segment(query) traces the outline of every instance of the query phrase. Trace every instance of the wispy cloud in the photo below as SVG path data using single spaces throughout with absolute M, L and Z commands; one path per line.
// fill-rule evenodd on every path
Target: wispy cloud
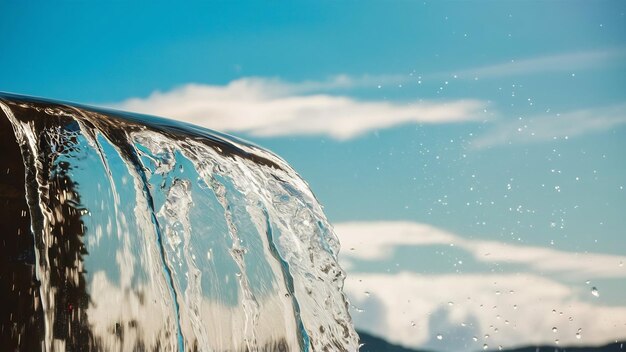
M 455 74 L 460 78 L 473 78 L 478 77 L 482 79 L 551 72 L 571 72 L 577 70 L 589 69 L 602 67 L 611 62 L 621 62 L 626 56 L 626 48 L 612 48 L 603 50 L 565 53 L 512 60 L 508 62 L 500 63 L 461 70 L 451 73 L 445 74 L 448 76 Z
M 471 148 L 482 149 L 498 145 L 513 144 L 523 144 L 572 137 L 584 134 L 602 132 L 626 123 L 626 103 L 611 106 L 571 111 L 560 114 L 544 114 L 524 119 L 501 121 L 497 123 L 487 132 L 471 141 Z
M 550 273 L 557 274 L 565 278 L 584 280 L 590 278 L 617 278 L 626 277 L 626 267 L 619 264 L 626 262 L 626 256 L 586 252 L 582 253 L 568 252 L 546 247 L 530 246 L 494 241 L 467 239 L 429 225 L 411 222 L 378 221 L 380 222 L 353 222 L 339 223 L 334 225 L 337 234 L 342 244 L 342 259 L 349 268 L 353 259 L 372 260 L 380 260 L 392 258 L 394 249 L 406 246 L 445 245 L 453 245 L 468 252 L 478 261 L 496 263 L 511 263 L 523 265 L 526 269 L 540 273 Z
M 256 136 L 327 135 L 340 140 L 352 138 L 374 130 L 388 128 L 408 123 L 449 123 L 480 120 L 487 103 L 476 100 L 424 101 L 404 103 L 384 101 L 363 101 L 344 96 L 313 92 L 358 86 L 374 80 L 396 80 L 394 76 L 373 78 L 366 76 L 357 79 L 346 76 L 338 76 L 326 81 L 317 82 L 309 81 L 293 84 L 274 79 L 250 78 L 239 79 L 223 86 L 191 84 L 166 92 L 156 92 L 145 98 L 135 98 L 109 105 L 115 108 L 137 112 L 169 117 L 223 131 L 248 133 Z
M 392 74 L 388 75 L 365 75 L 359 76 L 339 75 L 316 81 L 286 82 L 278 79 L 249 77 L 236 80 L 224 85 L 189 84 L 164 92 L 157 91 L 144 98 L 131 98 L 121 102 L 108 104 L 109 107 L 172 118 L 227 132 L 236 132 L 265 137 L 297 135 L 326 135 L 339 140 L 350 139 L 374 130 L 384 129 L 410 123 L 438 124 L 485 120 L 491 116 L 484 112 L 488 102 L 474 99 L 465 99 L 400 102 L 383 100 L 360 100 L 340 93 L 357 88 L 374 88 L 378 86 L 416 83 L 418 79 L 409 74 Z M 614 48 L 605 50 L 558 54 L 529 58 L 479 67 L 439 73 L 423 73 L 421 79 L 426 81 L 444 79 L 454 76 L 460 78 L 493 78 L 525 74 L 591 69 L 626 59 L 626 48 Z M 556 119 L 537 117 L 536 128 L 526 137 L 516 132 L 519 124 L 499 124 L 493 136 L 475 140 L 474 147 L 478 148 L 520 140 L 530 141 L 547 139 L 552 131 L 563 134 L 565 130 L 571 136 L 590 130 L 601 130 L 623 122 L 622 116 L 615 116 L 623 106 L 598 111 L 605 116 L 598 116 L 596 111 L 577 111 L 567 115 L 575 122 L 575 126 L 568 125 L 563 129 Z

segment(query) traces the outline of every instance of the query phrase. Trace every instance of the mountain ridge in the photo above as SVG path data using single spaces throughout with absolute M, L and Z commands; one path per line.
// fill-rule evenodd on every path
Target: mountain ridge
M 545 346 L 527 346 L 504 350 L 500 351 L 509 352 L 621 352 L 626 351 L 626 342 L 622 341 L 599 346 L 581 346 L 571 347 Z M 409 348 L 390 343 L 384 339 L 362 331 L 357 331 L 362 345 L 359 352 L 437 352 L 432 350 L 416 349 Z

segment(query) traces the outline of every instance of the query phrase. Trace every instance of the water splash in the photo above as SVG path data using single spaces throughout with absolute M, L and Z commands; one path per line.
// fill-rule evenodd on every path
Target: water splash
M 254 145 L 204 129 L 161 119 L 2 94 L 0 105 L 13 131 L 2 131 L 13 136 L 21 150 L 26 176 L 25 195 L 29 208 L 36 280 L 40 283 L 38 294 L 33 294 L 33 305 L 39 305 L 43 322 L 41 342 L 46 350 L 141 349 L 227 351 L 353 351 L 358 349 L 358 339 L 347 311 L 347 303 L 342 291 L 344 274 L 337 262 L 339 244 L 320 206 L 304 181 L 280 158 Z

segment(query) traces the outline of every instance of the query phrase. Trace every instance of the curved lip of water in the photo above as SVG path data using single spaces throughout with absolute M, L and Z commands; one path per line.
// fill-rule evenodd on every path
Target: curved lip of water
M 26 103 L 48 108 L 52 106 L 77 108 L 89 112 L 104 115 L 120 124 L 124 124 L 126 129 L 133 130 L 146 129 L 166 135 L 171 138 L 177 140 L 192 139 L 207 145 L 227 156 L 235 156 L 250 160 L 256 163 L 284 171 L 286 167 L 275 161 L 254 152 L 262 150 L 267 153 L 271 153 L 253 143 L 234 136 L 192 124 L 160 117 L 88 105 L 77 103 L 11 93 L 0 91 L 0 100 L 10 103 Z M 278 160 L 283 160 L 272 153 L 271 155 Z M 240 146 L 251 149 L 252 152 L 244 149 Z

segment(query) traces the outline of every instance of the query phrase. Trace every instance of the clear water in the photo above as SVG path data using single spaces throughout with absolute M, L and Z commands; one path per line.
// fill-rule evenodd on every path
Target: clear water
M 282 159 L 259 147 L 204 129 L 157 118 L 87 108 L 15 96 L 1 96 L 0 103 L 20 147 L 26 171 L 26 194 L 35 249 L 35 272 L 39 285 L 39 309 L 43 320 L 42 347 L 47 350 L 97 349 L 101 350 L 270 351 L 357 351 L 359 341 L 351 322 L 343 292 L 344 273 L 337 263 L 339 244 L 320 206 L 304 181 Z

